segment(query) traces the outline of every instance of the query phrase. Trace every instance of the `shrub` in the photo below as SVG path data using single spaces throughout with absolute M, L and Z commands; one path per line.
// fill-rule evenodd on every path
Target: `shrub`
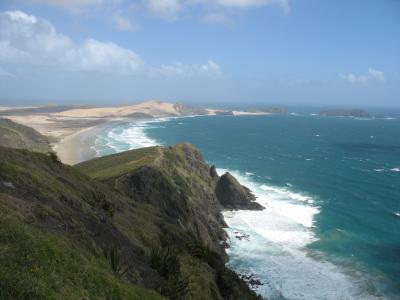
M 173 245 L 169 244 L 164 247 L 158 247 L 152 250 L 151 255 L 151 266 L 157 270 L 159 274 L 167 279 L 165 283 L 160 290 L 161 294 L 171 299 L 184 299 L 189 290 L 189 284 L 187 278 L 182 278 L 181 274 L 179 256 L 179 250 Z M 172 241 L 168 238 L 163 238 L 161 242 L 166 243 Z
M 105 256 L 108 260 L 111 268 L 113 272 L 116 276 L 121 277 L 126 273 L 128 272 L 129 268 L 129 266 L 125 265 L 124 267 L 123 258 L 121 253 L 116 247 L 112 247 L 108 249 L 104 249 L 104 254 Z

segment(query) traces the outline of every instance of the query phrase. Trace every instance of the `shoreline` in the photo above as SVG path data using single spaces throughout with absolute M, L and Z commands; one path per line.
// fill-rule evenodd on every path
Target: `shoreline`
M 49 138 L 51 149 L 55 151 L 61 161 L 66 164 L 72 165 L 95 157 L 96 153 L 92 148 L 95 142 L 95 138 L 96 134 L 107 126 L 116 122 L 142 121 L 148 118 L 155 121 L 165 118 L 174 118 L 202 116 L 215 116 L 222 115 L 227 111 L 219 109 L 201 109 L 177 103 L 171 103 L 155 100 L 149 100 L 149 101 L 122 106 L 108 107 L 60 107 L 62 108 L 44 106 L 8 107 L 0 107 L 1 118 L 6 118 L 23 125 L 31 127 L 43 135 Z M 238 111 L 230 111 L 232 116 L 256 115 L 268 115 L 271 113 Z
M 324 257 L 317 251 L 308 251 L 305 247 L 317 239 L 312 230 L 315 215 L 319 214 L 318 207 L 314 203 L 312 196 L 285 188 L 272 186 L 268 189 L 263 187 L 262 183 L 253 180 L 252 175 L 242 174 L 240 170 L 217 169 L 218 174 L 228 170 L 237 178 L 240 183 L 250 188 L 257 195 L 258 199 L 265 201 L 268 197 L 268 210 L 251 212 L 241 210 L 232 212 L 231 218 L 224 213 L 224 218 L 230 229 L 227 232 L 230 238 L 230 249 L 227 253 L 230 260 L 230 268 L 255 283 L 251 288 L 265 296 L 273 296 L 278 294 L 282 291 L 277 286 L 286 285 L 285 293 L 290 295 L 296 292 L 289 286 L 296 286 L 297 277 L 289 274 L 297 274 L 302 268 L 304 271 L 304 289 L 310 297 L 317 295 L 322 297 L 327 294 L 318 291 L 318 286 L 325 286 L 327 281 L 323 278 L 331 280 L 342 288 L 342 296 L 351 298 L 355 295 L 362 294 L 364 299 L 375 299 L 375 295 L 367 291 L 370 282 L 363 274 Z M 282 247 L 283 250 L 274 253 L 266 261 L 262 253 L 256 248 L 251 249 L 248 244 L 251 239 L 253 245 L 265 245 L 269 251 Z M 239 255 L 244 252 L 258 256 L 255 264 L 245 255 Z M 315 278 L 314 268 L 318 269 L 325 276 L 318 279 Z M 295 211 L 305 213 L 304 218 L 296 218 L 291 212 Z M 290 227 L 284 227 L 289 222 L 281 223 L 272 223 L 278 220 L 290 220 Z M 280 274 L 285 277 L 285 281 L 276 281 L 276 274 Z M 250 265 L 250 269 L 245 270 L 240 267 L 243 262 Z M 262 223 L 264 219 L 272 220 L 270 225 Z M 330 295 L 335 294 L 335 289 L 327 289 Z M 258 220 L 261 226 L 254 226 L 254 220 Z M 287 259 L 294 262 L 294 266 L 289 265 Z M 149 121 L 156 121 L 164 118 L 155 118 Z M 194 116 L 181 116 L 176 118 L 185 118 Z M 264 235 L 268 234 L 269 239 Z M 283 201 L 281 196 L 285 196 Z
M 161 121 L 167 118 L 178 118 L 195 117 L 193 116 L 161 116 L 147 119 L 131 118 L 120 118 L 120 117 L 109 119 L 105 119 L 100 123 L 96 125 L 83 128 L 64 136 L 51 144 L 52 151 L 55 151 L 58 157 L 63 164 L 74 165 L 84 161 L 92 159 L 96 157 L 97 153 L 92 147 L 95 145 L 96 137 L 98 133 L 119 123 L 132 122 L 146 122 Z
M 79 130 L 67 136 L 62 140 L 54 144 L 54 149 L 57 153 L 63 162 L 72 165 L 95 157 L 96 153 L 92 148 L 95 142 L 96 136 L 99 132 L 119 123 L 132 122 L 152 122 L 170 118 L 178 118 L 197 117 L 195 116 L 179 116 L 175 117 L 158 117 L 146 120 L 134 118 L 123 118 L 109 119 L 100 124 Z M 290 250 L 300 254 L 301 255 L 292 258 L 296 263 L 305 267 L 316 264 L 330 279 L 335 280 L 343 286 L 348 294 L 353 295 L 355 291 L 359 291 L 359 287 L 364 286 L 365 282 L 356 283 L 361 280 L 360 275 L 352 277 L 353 272 L 346 269 L 341 269 L 342 266 L 328 260 L 314 257 L 307 252 L 301 252 L 297 246 Z M 275 277 L 270 274 L 265 275 L 265 273 L 256 271 L 248 272 L 241 272 L 240 268 L 235 268 L 234 264 L 230 264 L 230 268 L 245 276 L 251 275 L 256 279 L 261 279 L 262 285 L 253 287 L 254 290 L 268 294 L 277 292 L 274 290 L 268 290 L 268 285 L 272 282 L 264 282 L 263 278 Z M 232 253 L 227 253 L 231 260 L 233 252 L 233 257 L 242 249 L 246 249 L 246 238 L 242 241 L 237 238 L 234 233 L 232 236 L 232 230 L 230 238 L 234 243 L 230 244 Z M 248 230 L 243 230 L 252 240 L 257 236 L 258 232 L 254 231 L 254 236 L 252 231 L 256 230 L 249 227 Z M 236 224 L 230 222 L 229 218 L 224 215 L 227 224 L 233 229 L 242 230 L 243 228 L 236 229 Z M 242 179 L 239 181 L 247 186 L 252 185 Z M 373 299 L 374 295 L 365 295 L 366 299 Z M 274 243 L 279 246 L 284 242 L 278 241 Z M 308 280 L 313 273 L 308 272 L 307 276 Z M 316 281 L 323 285 L 325 281 Z M 281 257 L 286 257 L 287 254 L 283 253 Z M 279 284 L 276 281 L 272 286 Z M 288 277 L 287 280 L 295 280 Z M 287 262 L 276 259 L 283 263 Z M 280 273 L 285 274 L 281 269 Z M 241 176 L 234 175 L 237 178 Z
M 84 160 L 87 160 L 95 157 L 95 151 L 91 147 L 94 145 L 96 133 L 98 129 L 96 125 L 92 127 L 84 128 L 70 135 L 69 135 L 57 142 L 52 144 L 52 150 L 56 152 L 57 155 L 61 162 L 65 164 L 72 165 L 76 164 Z
M 80 129 L 71 134 L 64 137 L 58 141 L 51 144 L 52 148 L 56 153 L 61 162 L 65 164 L 72 165 L 88 160 L 92 159 L 96 157 L 96 151 L 92 148 L 95 143 L 97 134 L 106 128 L 116 123 L 122 119 L 117 118 L 110 120 L 105 120 L 101 123 L 96 125 Z

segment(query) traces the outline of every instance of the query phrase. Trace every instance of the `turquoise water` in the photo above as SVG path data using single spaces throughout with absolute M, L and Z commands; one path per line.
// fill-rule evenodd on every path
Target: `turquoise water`
M 98 135 L 95 148 L 100 155 L 156 144 L 173 144 L 184 141 L 191 142 L 199 148 L 208 162 L 216 165 L 220 172 L 230 170 L 244 184 L 249 186 L 267 209 L 261 212 L 226 212 L 225 217 L 230 227 L 228 231 L 231 239 L 231 247 L 229 251 L 231 267 L 242 273 L 252 273 L 264 283 L 256 289 L 263 295 L 272 299 L 367 299 L 371 298 L 400 299 L 400 119 L 362 119 L 312 116 L 288 116 L 199 117 L 170 119 L 154 122 L 130 123 L 119 124 Z M 243 232 L 250 235 L 249 240 L 235 238 Z

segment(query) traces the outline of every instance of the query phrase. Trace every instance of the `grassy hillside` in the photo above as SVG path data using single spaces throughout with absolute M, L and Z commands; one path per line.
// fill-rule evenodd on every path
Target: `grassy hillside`
M 14 122 L 8 119 L 4 119 L 0 118 L 0 145 L 13 148 L 22 149 L 28 149 L 32 151 L 45 153 L 50 150 L 49 146 L 49 142 L 48 138 L 42 135 L 38 132 L 32 128 Z
M 137 167 L 154 164 L 156 160 L 160 158 L 162 154 L 162 147 L 156 146 L 154 147 L 144 148 L 123 152 L 102 157 L 93 159 L 76 165 L 75 167 L 92 178 L 105 181 L 116 178 L 136 169 Z
M 162 279 L 157 273 L 145 264 L 146 258 L 142 247 L 136 246 L 135 242 L 147 245 L 152 243 L 147 240 L 136 241 L 129 239 L 116 227 L 114 223 L 127 221 L 126 218 L 132 217 L 131 226 L 138 226 L 150 211 L 150 215 L 156 214 L 151 209 L 129 205 L 130 199 L 109 190 L 102 185 L 92 181 L 72 168 L 63 165 L 49 156 L 24 150 L 17 150 L 0 147 L 0 261 L 0 299 L 134 299 L 138 297 L 146 299 L 162 299 L 158 293 L 146 289 L 146 285 L 140 287 L 135 280 L 141 278 L 149 278 L 147 288 L 155 288 Z M 128 213 L 123 215 L 119 212 L 127 206 L 132 210 L 136 210 L 139 215 L 134 217 Z M 146 231 L 150 226 L 141 233 L 150 240 L 157 237 Z M 117 252 L 113 261 L 106 253 Z
M 209 169 L 202 159 L 200 153 L 190 145 L 184 144 L 168 148 L 157 147 L 132 151 L 87 162 L 74 167 L 63 165 L 53 156 L 21 150 L 0 147 L 0 299 L 164 299 L 258 299 L 235 273 L 225 268 L 224 251 L 220 243 L 224 236 L 222 229 L 223 223 L 213 189 L 213 182 L 209 174 Z

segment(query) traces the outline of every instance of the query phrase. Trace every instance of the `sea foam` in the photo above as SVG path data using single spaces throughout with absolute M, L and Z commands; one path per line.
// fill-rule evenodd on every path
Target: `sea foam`
M 146 134 L 146 130 L 155 127 L 157 123 L 163 122 L 168 120 L 168 118 L 161 118 L 163 119 L 140 121 L 126 123 L 122 123 L 114 126 L 114 127 L 104 131 L 96 136 L 95 144 L 92 148 L 96 151 L 96 156 L 100 156 L 139 148 L 155 146 L 161 144 L 156 140 L 151 138 Z
M 253 274 L 262 281 L 263 285 L 256 288 L 257 292 L 270 299 L 370 299 L 352 276 L 347 275 L 337 266 L 321 258 L 319 253 L 307 249 L 307 245 L 318 240 L 313 230 L 315 219 L 321 209 L 315 204 L 316 200 L 309 195 L 292 191 L 290 183 L 287 188 L 276 187 L 265 184 L 260 184 L 251 180 L 258 175 L 248 172 L 244 175 L 236 171 L 230 171 L 240 182 L 250 188 L 254 193 L 259 203 L 267 208 L 262 211 L 227 211 L 223 213 L 228 226 L 227 231 L 230 238 L 230 247 L 227 251 L 230 258 L 229 266 L 243 274 Z M 153 126 L 159 126 L 155 123 L 166 121 L 167 119 L 151 121 L 126 123 L 118 125 L 97 136 L 94 148 L 99 156 L 126 150 L 162 144 L 146 135 L 146 131 Z M 238 232 L 249 237 L 241 240 L 236 238 Z M 228 170 L 218 169 L 218 173 L 221 174 Z
M 250 176 L 243 175 L 239 172 L 228 170 L 242 184 L 250 188 L 257 198 L 258 202 L 266 208 L 262 211 L 227 211 L 223 213 L 229 228 L 227 229 L 230 239 L 230 247 L 228 251 L 230 259 L 229 265 L 238 272 L 247 275 L 252 274 L 264 283 L 255 290 L 268 299 L 374 299 L 369 295 L 364 294 L 365 289 L 358 283 L 356 278 L 348 275 L 337 266 L 321 258 L 321 253 L 309 250 L 306 246 L 318 240 L 313 230 L 314 220 L 320 210 L 311 196 L 284 188 L 261 184 L 251 180 Z M 236 239 L 237 231 L 249 236 L 249 239 Z M 226 173 L 226 169 L 217 169 L 219 174 Z

